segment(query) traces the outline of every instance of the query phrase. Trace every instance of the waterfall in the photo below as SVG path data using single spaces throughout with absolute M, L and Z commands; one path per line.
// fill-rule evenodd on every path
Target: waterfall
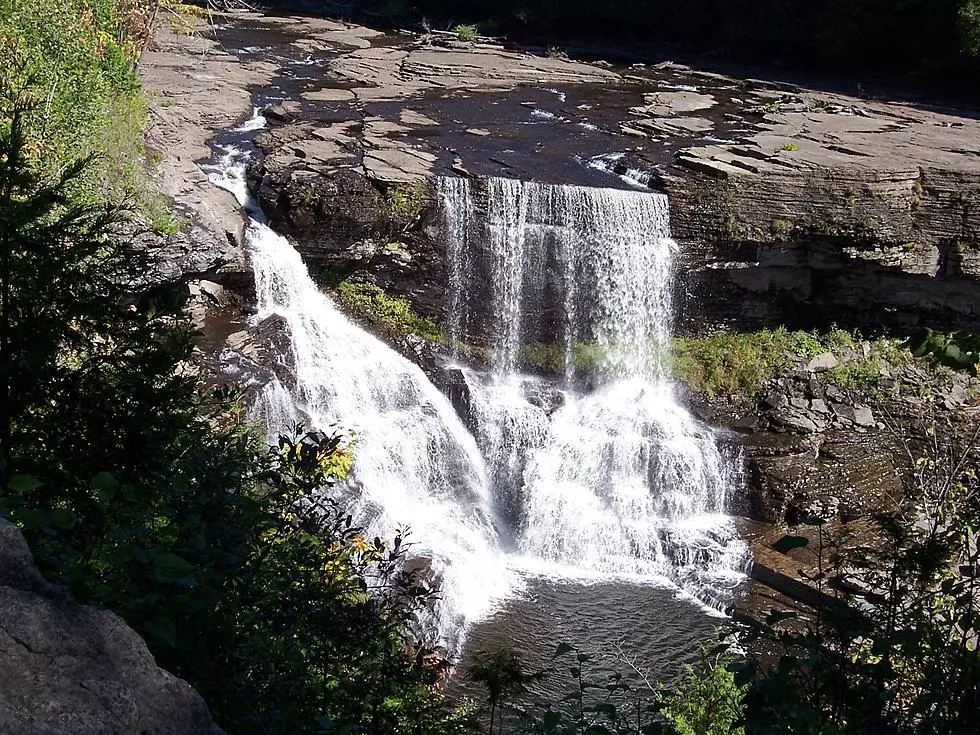
M 450 652 L 458 651 L 467 629 L 518 590 L 527 572 L 603 579 L 668 580 L 715 608 L 727 603 L 746 555 L 724 513 L 725 495 L 733 483 L 711 430 L 699 424 L 673 399 L 665 356 L 671 325 L 671 272 L 674 249 L 665 199 L 654 194 L 563 186 L 543 186 L 502 179 L 473 183 L 459 178 L 439 181 L 450 276 L 447 303 L 450 344 L 470 393 L 469 432 L 450 404 L 417 367 L 350 321 L 314 283 L 296 249 L 267 226 L 244 181 L 249 153 L 230 145 L 206 171 L 213 182 L 233 192 L 249 214 L 246 243 L 255 277 L 258 322 L 275 314 L 289 333 L 288 355 L 280 356 L 293 372 L 287 385 L 274 379 L 259 389 L 250 414 L 274 437 L 301 416 L 314 429 L 340 433 L 354 448 L 354 468 L 344 487 L 351 511 L 370 536 L 388 537 L 409 528 L 413 557 L 441 588 L 440 599 L 424 623 Z M 556 378 L 527 373 L 536 348 L 554 366 Z M 464 363 L 474 345 L 488 356 L 489 371 Z
M 727 493 L 736 481 L 733 463 L 724 460 L 712 431 L 696 422 L 673 398 L 666 359 L 672 322 L 672 263 L 676 245 L 670 237 L 667 197 L 651 193 L 540 184 L 493 178 L 479 182 L 447 177 L 438 181 L 444 228 L 451 260 L 448 323 L 459 355 L 466 344 L 482 343 L 490 350 L 490 373 L 465 368 L 478 441 L 488 461 L 495 500 L 515 530 L 515 546 L 522 555 L 574 572 L 645 578 L 666 576 L 709 605 L 724 605 L 738 580 L 747 554 L 724 513 Z M 534 349 L 554 357 L 562 385 L 542 391 L 542 381 L 522 374 Z
M 420 369 L 347 319 L 312 280 L 300 255 L 288 241 L 264 224 L 253 202 L 244 202 L 245 153 L 231 148 L 209 172 L 213 181 L 238 194 L 254 217 L 246 225 L 246 243 L 254 271 L 259 321 L 274 314 L 282 318 L 288 329 L 296 387 L 289 391 L 276 380 L 263 389 L 252 410 L 273 436 L 301 413 L 312 427 L 327 432 L 341 432 L 354 447 L 355 465 L 348 482 L 352 514 L 366 529 L 366 535 L 390 538 L 398 529 L 410 529 L 411 554 L 424 564 L 442 592 L 429 623 L 440 643 L 450 650 L 458 649 L 467 624 L 484 617 L 497 599 L 510 593 L 514 584 L 499 549 L 485 464 L 476 444 L 447 400 L 426 378 Z

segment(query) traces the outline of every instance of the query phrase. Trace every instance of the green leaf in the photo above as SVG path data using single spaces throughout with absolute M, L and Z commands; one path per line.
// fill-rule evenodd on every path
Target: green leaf
M 918 332 L 909 338 L 903 345 L 905 348 L 909 349 L 914 357 L 922 357 L 929 351 L 930 345 L 930 341 L 932 337 L 932 330 L 926 329 Z
M 803 536 L 785 535 L 772 544 L 772 548 L 778 552 L 784 554 L 798 548 L 806 548 L 809 544 L 809 539 Z
M 19 474 L 11 476 L 7 483 L 7 487 L 14 492 L 20 493 L 24 492 L 28 492 L 41 486 L 43 484 L 32 476 L 23 474 Z
M 726 670 L 733 675 L 734 682 L 738 687 L 746 686 L 752 681 L 755 671 L 755 667 L 751 662 L 743 661 L 737 661 L 729 663 L 726 667 Z
M 170 552 L 164 552 L 157 550 L 151 550 L 148 554 L 153 565 L 162 570 L 172 574 L 182 574 L 194 571 L 196 567 L 179 556 Z
M 718 644 L 713 647 L 708 651 L 708 655 L 712 657 L 719 656 L 726 653 L 730 650 L 732 644 L 728 642 Z
M 797 617 L 797 613 L 789 611 L 779 611 L 773 610 L 765 619 L 766 624 L 770 626 L 774 626 L 780 623 Z
M 946 364 L 954 367 L 969 365 L 969 360 L 961 350 L 959 346 L 954 343 L 950 343 L 945 348 L 942 354 L 942 361 Z
M 52 524 L 61 529 L 71 529 L 76 524 L 76 517 L 70 510 L 63 508 L 53 508 L 50 515 Z

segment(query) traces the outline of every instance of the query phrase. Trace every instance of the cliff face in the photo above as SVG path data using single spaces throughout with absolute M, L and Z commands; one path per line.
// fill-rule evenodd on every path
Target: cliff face
M 696 323 L 777 321 L 804 326 L 831 324 L 900 330 L 922 326 L 975 329 L 980 321 L 980 155 L 976 121 L 968 114 L 958 115 L 893 103 L 859 101 L 806 93 L 773 103 L 753 134 L 726 143 L 683 150 L 659 181 L 671 197 L 673 233 L 683 242 L 688 292 L 702 296 L 688 298 L 685 326 L 696 331 Z
M 206 704 L 188 684 L 157 667 L 143 640 L 113 613 L 76 604 L 63 589 L 47 584 L 38 573 L 24 538 L 16 527 L 0 518 L 0 720 L 0 732 L 33 735 L 80 733 L 179 735 L 220 735 L 221 731 L 211 720 Z
M 779 322 L 807 327 L 833 324 L 900 331 L 923 325 L 941 329 L 974 328 L 980 321 L 980 299 L 976 290 L 980 276 L 980 244 L 977 239 L 980 210 L 980 176 L 942 170 L 884 173 L 837 169 L 819 169 L 798 173 L 770 173 L 717 179 L 702 173 L 664 180 L 671 197 L 674 234 L 682 240 L 687 292 L 703 296 L 688 298 L 684 327 L 698 332 L 698 325 Z

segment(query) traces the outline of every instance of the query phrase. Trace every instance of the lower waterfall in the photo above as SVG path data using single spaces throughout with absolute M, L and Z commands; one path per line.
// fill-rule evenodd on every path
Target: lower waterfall
M 668 578 L 705 603 L 719 608 L 730 600 L 731 588 L 741 581 L 746 552 L 725 512 L 728 492 L 739 483 L 738 462 L 726 461 L 711 430 L 695 421 L 673 398 L 666 357 L 670 339 L 673 252 L 666 197 L 651 193 L 540 184 L 503 179 L 470 180 L 445 177 L 438 184 L 451 271 L 448 320 L 457 350 L 476 340 L 489 347 L 491 371 L 463 368 L 471 393 L 471 421 L 488 462 L 495 499 L 515 531 L 516 550 L 524 556 L 551 563 L 568 573 Z M 556 358 L 557 385 L 521 372 L 549 333 L 558 339 L 544 350 Z

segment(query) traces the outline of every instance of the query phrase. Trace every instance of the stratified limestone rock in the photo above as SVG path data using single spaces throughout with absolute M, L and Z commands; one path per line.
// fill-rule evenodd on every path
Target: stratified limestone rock
M 670 196 L 673 232 L 684 244 L 685 290 L 711 297 L 687 299 L 683 318 L 690 326 L 699 321 L 757 322 L 766 317 L 802 325 L 833 322 L 904 329 L 917 326 L 968 327 L 980 321 L 980 235 L 980 160 L 975 119 L 904 105 L 806 93 L 793 105 L 775 101 L 755 131 L 731 142 L 689 147 L 678 153 L 675 166 L 660 181 Z
M 47 584 L 38 573 L 24 538 L 16 527 L 0 518 L 0 732 L 21 735 L 219 735 L 222 731 L 213 723 L 204 700 L 185 682 L 157 667 L 143 640 L 113 613 L 76 604 L 63 589 Z
M 866 438 L 843 430 L 829 436 L 806 442 L 787 440 L 782 443 L 766 435 L 746 439 L 746 452 L 749 456 L 749 495 L 752 518 L 774 524 L 793 524 L 808 516 L 837 517 L 847 520 L 866 516 L 875 510 L 885 508 L 892 499 L 901 496 L 901 483 L 896 458 L 901 457 L 898 449 L 891 446 L 890 438 L 880 434 Z M 765 449 L 752 445 L 755 441 L 767 443 Z

